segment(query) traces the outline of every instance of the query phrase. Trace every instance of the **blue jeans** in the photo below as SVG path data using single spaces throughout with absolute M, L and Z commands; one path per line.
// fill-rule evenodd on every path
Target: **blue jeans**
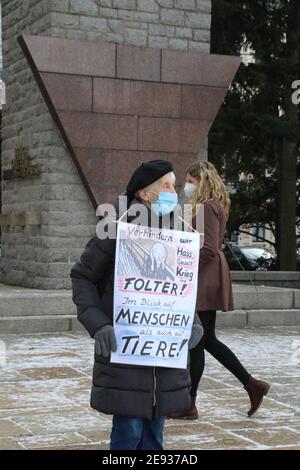
M 132 418 L 113 415 L 113 424 L 111 434 L 110 450 L 163 450 L 163 439 L 164 417 L 158 417 L 151 420 L 140 418 Z

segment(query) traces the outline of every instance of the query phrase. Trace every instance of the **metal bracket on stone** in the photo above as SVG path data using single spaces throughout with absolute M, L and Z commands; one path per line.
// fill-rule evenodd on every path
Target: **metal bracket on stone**
M 11 164 L 12 165 L 11 169 L 3 170 L 3 180 L 9 180 L 21 178 L 40 176 L 41 172 L 39 165 L 32 163 L 32 159 L 27 148 L 20 147 L 15 149 L 15 157 Z
M 32 226 L 41 225 L 42 221 L 42 219 L 41 212 L 23 212 L 25 213 L 20 213 L 0 214 L 0 226 L 25 226 L 29 225 Z

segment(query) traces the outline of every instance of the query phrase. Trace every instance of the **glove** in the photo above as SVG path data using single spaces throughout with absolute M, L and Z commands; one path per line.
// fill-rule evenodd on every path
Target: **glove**
M 196 311 L 195 314 L 194 319 L 194 323 L 192 327 L 190 339 L 188 345 L 189 349 L 193 349 L 199 343 L 203 336 L 204 332 L 203 327 L 200 320 L 198 315 Z
M 117 349 L 116 336 L 115 338 L 114 328 L 110 325 L 106 325 L 100 329 L 94 334 L 95 344 L 95 350 L 97 355 L 105 357 L 109 357 L 112 351 L 116 351 Z

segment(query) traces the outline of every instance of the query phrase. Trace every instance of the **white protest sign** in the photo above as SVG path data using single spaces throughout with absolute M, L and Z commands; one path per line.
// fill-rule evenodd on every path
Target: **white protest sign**
M 178 368 L 187 368 L 188 343 L 194 318 L 197 286 L 200 240 L 199 234 L 175 230 L 152 228 L 138 225 L 119 222 L 118 227 L 115 264 L 114 303 L 114 326 L 117 342 L 117 351 L 111 354 L 111 363 L 117 363 Z

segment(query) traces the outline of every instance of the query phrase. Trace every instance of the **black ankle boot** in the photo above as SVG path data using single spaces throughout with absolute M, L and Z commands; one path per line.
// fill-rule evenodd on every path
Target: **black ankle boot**
M 181 419 L 194 420 L 198 419 L 198 411 L 196 405 L 196 397 L 191 397 L 192 403 L 191 401 L 191 406 L 189 409 L 179 412 L 173 413 L 167 416 L 167 418 L 172 419 Z

